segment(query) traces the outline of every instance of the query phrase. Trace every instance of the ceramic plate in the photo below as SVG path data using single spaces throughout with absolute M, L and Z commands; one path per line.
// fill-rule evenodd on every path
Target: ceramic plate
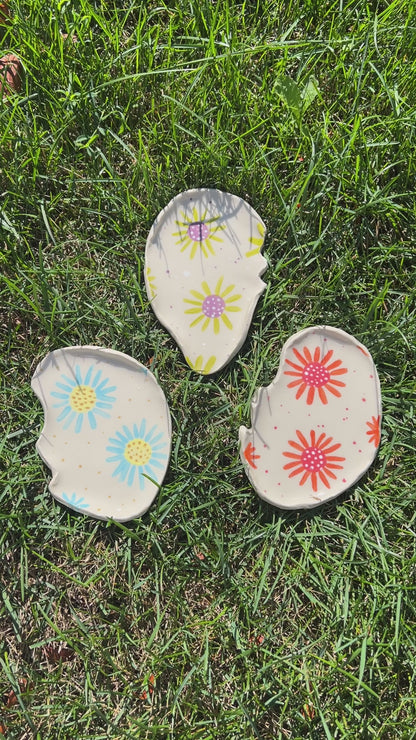
M 173 199 L 159 215 L 151 228 L 146 245 L 146 285 L 148 297 L 159 320 L 170 332 L 180 347 L 190 367 L 200 374 L 211 374 L 223 367 L 240 348 L 246 337 L 258 299 L 266 285 L 260 278 L 268 265 L 261 253 L 265 232 L 265 225 L 251 206 L 237 196 L 212 189 L 198 189 L 184 192 Z
M 286 509 L 311 508 L 337 496 L 350 487 L 361 477 L 374 460 L 380 440 L 381 407 L 380 388 L 377 372 L 368 350 L 353 337 L 338 329 L 326 326 L 317 326 L 302 331 L 290 338 L 283 347 L 279 369 L 275 379 L 268 387 L 260 389 L 253 399 L 251 413 L 252 429 L 240 428 L 240 454 L 249 479 L 260 496 L 272 504 Z
M 47 355 L 37 368 L 32 379 L 32 387 L 42 404 L 45 416 L 44 425 L 36 449 L 53 474 L 48 488 L 57 500 L 76 510 L 98 518 L 125 521 L 143 514 L 153 502 L 168 466 L 171 442 L 171 425 L 169 411 L 164 394 L 154 377 L 143 365 L 123 353 L 91 346 L 76 346 L 56 350 Z

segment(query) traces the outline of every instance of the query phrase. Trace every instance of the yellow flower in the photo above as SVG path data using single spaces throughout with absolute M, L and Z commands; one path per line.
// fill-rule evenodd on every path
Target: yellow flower
M 193 306 L 184 312 L 188 314 L 198 314 L 190 326 L 192 327 L 203 321 L 201 328 L 204 332 L 212 322 L 215 335 L 219 333 L 222 321 L 225 326 L 231 330 L 233 326 L 226 313 L 242 311 L 240 307 L 233 304 L 241 298 L 240 294 L 230 295 L 234 289 L 235 285 L 230 285 L 222 291 L 223 276 L 218 281 L 214 291 L 212 291 L 206 281 L 202 281 L 202 287 L 203 293 L 193 290 L 190 291 L 195 300 L 184 299 L 184 302 Z
M 198 214 L 198 210 L 194 207 L 192 211 L 192 217 L 188 217 L 182 211 L 182 221 L 174 221 L 180 230 L 171 234 L 178 238 L 176 245 L 182 245 L 181 253 L 191 246 L 190 259 L 194 258 L 200 248 L 204 257 L 208 257 L 209 253 L 215 256 L 215 253 L 212 242 L 223 242 L 215 233 L 225 228 L 217 223 L 219 218 L 218 216 L 212 217 L 207 219 L 207 208 L 202 214 Z

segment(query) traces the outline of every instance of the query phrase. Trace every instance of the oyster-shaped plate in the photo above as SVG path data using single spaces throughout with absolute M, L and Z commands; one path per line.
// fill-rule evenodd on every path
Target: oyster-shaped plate
M 120 352 L 91 346 L 75 346 L 56 350 L 47 355 L 37 368 L 32 379 L 32 387 L 42 404 L 45 416 L 44 426 L 36 445 L 39 454 L 52 471 L 49 489 L 57 500 L 76 510 L 100 519 L 128 520 L 143 514 L 153 502 L 168 466 L 171 442 L 171 424 L 169 411 L 164 394 L 151 372 L 134 359 Z
M 158 216 L 149 233 L 146 248 L 146 287 L 149 300 L 158 319 L 170 332 L 180 347 L 189 366 L 199 374 L 210 374 L 222 368 L 239 349 L 245 340 L 258 299 L 266 286 L 260 277 L 268 265 L 261 252 L 265 234 L 265 225 L 253 208 L 237 196 L 214 189 L 195 189 L 182 193 L 173 199 Z
M 341 330 L 327 326 L 310 327 L 294 335 L 284 344 L 277 376 L 269 386 L 258 391 L 252 400 L 251 415 L 252 428 L 240 427 L 240 455 L 248 476 L 259 496 L 272 504 L 285 509 L 310 508 L 334 498 L 353 485 L 372 464 L 380 441 L 381 403 L 378 375 L 369 351 L 353 337 Z

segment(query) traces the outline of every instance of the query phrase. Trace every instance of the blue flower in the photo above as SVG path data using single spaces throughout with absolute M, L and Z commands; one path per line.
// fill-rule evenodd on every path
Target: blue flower
M 109 379 L 101 380 L 102 371 L 97 369 L 94 375 L 95 366 L 91 365 L 83 377 L 79 366 L 77 365 L 74 372 L 74 377 L 70 378 L 66 375 L 61 376 L 62 382 L 57 382 L 56 386 L 59 390 L 50 394 L 59 401 L 53 405 L 55 409 L 60 407 L 61 411 L 56 421 L 63 422 L 63 428 L 68 429 L 75 420 L 75 432 L 79 434 L 86 416 L 91 429 L 95 429 L 97 425 L 96 416 L 109 418 L 107 411 L 111 408 L 116 398 L 108 394 L 116 390 L 116 386 L 108 387 Z
M 77 498 L 76 493 L 73 493 L 70 498 L 66 493 L 62 493 L 62 497 L 66 503 L 67 503 L 72 507 L 80 509 L 85 509 L 89 508 L 89 504 L 85 502 L 83 497 Z
M 142 419 L 139 429 L 135 423 L 131 430 L 123 424 L 123 433 L 116 431 L 116 438 L 110 438 L 106 450 L 113 455 L 105 460 L 110 463 L 119 463 L 111 476 L 117 477 L 123 482 L 127 480 L 127 485 L 132 486 L 137 477 L 142 490 L 145 486 L 145 476 L 155 480 L 158 468 L 163 470 L 164 466 L 161 461 L 166 459 L 168 455 L 160 451 L 167 446 L 165 442 L 160 442 L 164 433 L 158 433 L 155 425 L 146 434 L 146 420 Z

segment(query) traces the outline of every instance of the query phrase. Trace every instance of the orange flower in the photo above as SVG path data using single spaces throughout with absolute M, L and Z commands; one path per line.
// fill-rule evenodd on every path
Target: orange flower
M 335 469 L 343 469 L 342 465 L 336 464 L 345 460 L 344 457 L 335 456 L 331 454 L 340 448 L 340 443 L 331 444 L 333 437 L 326 437 L 326 433 L 321 433 L 317 440 L 315 431 L 310 431 L 310 443 L 299 430 L 295 430 L 298 438 L 299 442 L 289 440 L 288 444 L 299 452 L 284 452 L 283 455 L 293 461 L 283 466 L 283 470 L 291 470 L 289 478 L 302 474 L 299 484 L 301 487 L 310 477 L 313 491 L 317 492 L 318 477 L 328 490 L 331 487 L 327 477 L 335 480 L 336 476 L 332 471 Z
M 373 443 L 376 448 L 379 446 L 380 440 L 380 416 L 376 417 L 372 416 L 371 421 L 365 423 L 370 428 L 366 433 L 369 437 L 368 443 Z
M 246 447 L 244 451 L 244 456 L 249 465 L 255 469 L 257 469 L 257 465 L 255 464 L 255 460 L 260 459 L 260 455 L 256 455 L 255 453 L 256 449 L 250 442 Z
M 288 388 L 299 386 L 296 395 L 296 399 L 299 399 L 308 387 L 307 400 L 307 404 L 312 405 L 317 390 L 320 399 L 323 404 L 327 404 L 328 400 L 325 391 L 328 391 L 337 397 L 342 396 L 337 387 L 345 387 L 345 383 L 334 378 L 337 376 L 347 373 L 347 369 L 340 367 L 342 363 L 341 360 L 336 360 L 328 365 L 329 360 L 332 358 L 333 350 L 329 350 L 321 359 L 321 351 L 319 347 L 315 348 L 313 356 L 308 348 L 304 346 L 303 355 L 294 347 L 293 351 L 300 364 L 297 364 L 287 359 L 286 362 L 293 370 L 288 370 L 283 373 L 286 375 L 293 376 L 297 379 L 288 384 Z

